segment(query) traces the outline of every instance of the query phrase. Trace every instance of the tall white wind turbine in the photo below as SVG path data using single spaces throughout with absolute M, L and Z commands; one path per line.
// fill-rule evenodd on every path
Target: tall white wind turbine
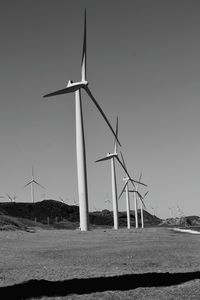
M 46 189 L 34 179 L 34 170 L 32 166 L 32 176 L 31 181 L 27 183 L 24 187 L 26 187 L 30 185 L 31 187 L 31 199 L 33 204 L 35 202 L 34 195 L 34 184 L 38 185 L 39 186 L 44 189 Z
M 76 119 L 76 142 L 77 164 L 78 185 L 79 205 L 80 223 L 80 227 L 81 231 L 87 231 L 89 228 L 88 197 L 87 178 L 86 158 L 85 141 L 84 135 L 83 116 L 82 112 L 81 89 L 82 89 L 86 92 L 101 114 L 105 121 L 109 127 L 113 135 L 116 137 L 115 133 L 112 127 L 105 114 L 91 92 L 88 86 L 88 82 L 86 79 L 86 11 L 85 9 L 84 24 L 84 35 L 82 56 L 81 67 L 81 81 L 75 82 L 69 81 L 66 88 L 53 92 L 44 96 L 47 97 L 65 94 L 70 93 L 75 93 Z M 119 140 L 117 139 L 119 144 Z
M 109 152 L 106 157 L 100 159 L 95 162 L 99 162 L 107 160 L 111 160 L 111 173 L 112 191 L 113 210 L 114 225 L 114 229 L 116 229 L 116 231 L 119 227 L 118 222 L 118 208 L 117 189 L 116 176 L 115 163 L 115 159 L 117 160 L 124 170 L 127 175 L 130 179 L 132 183 L 138 181 L 132 180 L 127 170 L 124 165 L 119 158 L 118 155 L 117 151 L 118 147 L 117 139 L 118 135 L 118 119 L 117 117 L 116 126 L 116 137 L 114 143 L 114 152 L 112 153 Z

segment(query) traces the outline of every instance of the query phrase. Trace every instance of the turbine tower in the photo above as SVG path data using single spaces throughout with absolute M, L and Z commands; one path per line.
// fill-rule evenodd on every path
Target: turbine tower
M 130 179 L 132 183 L 138 181 L 132 180 L 127 170 L 124 165 L 121 161 L 118 156 L 117 150 L 118 146 L 117 140 L 118 136 L 118 118 L 117 116 L 116 127 L 116 137 L 114 143 L 114 152 L 112 153 L 109 152 L 106 157 L 100 159 L 95 162 L 99 162 L 107 160 L 111 160 L 111 173 L 112 191 L 113 209 L 114 227 L 116 230 L 119 228 L 118 221 L 118 210 L 117 191 L 116 176 L 115 163 L 115 159 L 117 160 L 124 170 L 127 175 Z
M 82 88 L 88 95 L 101 114 L 105 121 L 109 127 L 113 135 L 116 137 L 115 133 L 112 127 L 105 114 L 91 92 L 88 86 L 88 82 L 86 79 L 86 11 L 85 9 L 84 22 L 84 32 L 83 47 L 81 65 L 81 81 L 77 82 L 69 81 L 66 88 L 53 92 L 43 96 L 47 97 L 65 94 L 70 93 L 75 93 L 75 97 L 76 127 L 76 142 L 77 164 L 78 186 L 79 205 L 80 223 L 80 227 L 81 231 L 87 231 L 89 228 L 88 198 L 87 178 L 86 157 L 85 142 L 83 120 L 82 106 L 81 93 Z M 117 139 L 119 144 L 120 144 L 119 140 Z
M 24 187 L 26 187 L 30 185 L 31 187 L 31 199 L 33 204 L 35 202 L 34 197 L 34 184 L 38 185 L 39 186 L 44 189 L 46 189 L 34 179 L 34 170 L 32 166 L 32 177 L 31 181 L 27 183 Z
M 125 173 L 126 178 L 125 176 L 123 179 L 125 182 L 125 184 L 118 198 L 118 202 L 121 197 L 124 191 L 126 191 L 126 202 L 127 218 L 127 227 L 129 230 L 131 226 L 130 221 L 130 204 L 129 191 L 129 187 L 128 185 L 130 180 L 126 175 Z M 121 152 L 121 156 L 123 163 L 124 166 L 127 170 L 126 166 L 122 153 Z
M 135 228 L 138 228 L 138 211 L 137 196 L 136 194 L 133 190 L 134 195 L 133 193 L 134 201 L 135 215 Z M 136 190 L 138 193 L 138 185 L 136 185 Z

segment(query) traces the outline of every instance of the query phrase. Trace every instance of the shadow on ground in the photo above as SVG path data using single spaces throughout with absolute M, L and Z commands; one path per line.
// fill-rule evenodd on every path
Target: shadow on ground
M 11 286 L 0 287 L 0 294 L 4 295 L 4 299 L 13 299 L 13 295 L 15 295 L 14 299 L 29 299 L 34 297 L 38 298 L 46 296 L 49 297 L 53 297 L 66 296 L 70 294 L 86 294 L 98 292 L 104 292 L 110 290 L 114 291 L 118 290 L 119 291 L 132 290 L 141 287 L 163 287 L 181 284 L 191 280 L 200 279 L 200 272 L 176 273 L 155 273 L 135 274 L 107 277 L 77 279 L 73 279 L 60 281 L 34 280 L 31 280 L 18 284 Z

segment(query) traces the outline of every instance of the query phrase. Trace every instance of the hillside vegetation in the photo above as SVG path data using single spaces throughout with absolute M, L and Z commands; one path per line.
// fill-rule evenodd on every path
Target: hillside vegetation
M 50 227 L 57 228 L 63 228 L 74 229 L 79 227 L 79 207 L 74 205 L 70 205 L 54 200 L 44 200 L 39 202 L 34 203 L 30 203 L 4 202 L 0 203 L 0 226 L 4 228 L 8 227 L 9 223 L 11 228 L 20 228 L 25 229 L 24 225 L 25 226 L 37 226 L 41 227 L 45 225 Z M 97 226 L 104 226 L 113 227 L 113 215 L 112 211 L 106 210 L 89 212 L 89 219 L 90 225 Z M 144 218 L 145 226 L 153 226 L 157 225 L 162 221 L 157 217 L 152 215 L 146 211 L 144 211 Z M 119 212 L 119 225 L 122 227 L 126 227 L 126 212 Z M 134 226 L 135 224 L 135 212 L 131 210 L 131 225 Z M 141 222 L 140 215 L 140 211 L 138 215 L 139 219 L 139 226 Z

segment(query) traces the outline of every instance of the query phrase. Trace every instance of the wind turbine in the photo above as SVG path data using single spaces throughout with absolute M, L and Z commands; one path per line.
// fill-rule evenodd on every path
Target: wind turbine
M 177 209 L 179 216 L 180 219 L 183 215 L 183 211 L 181 210 L 179 205 L 177 205 Z
M 112 202 L 108 199 L 107 199 L 103 202 L 112 204 Z
M 44 189 L 46 189 L 34 179 L 34 170 L 32 166 L 32 177 L 31 181 L 27 183 L 24 187 L 26 187 L 30 185 L 31 187 L 31 198 L 33 204 L 34 202 L 34 184 L 38 185 L 39 186 Z
M 173 213 L 173 208 L 172 207 L 168 207 L 168 208 L 170 212 L 172 220 L 174 216 Z
M 129 190 L 129 192 L 133 192 L 134 194 L 133 193 L 134 198 L 134 202 L 135 218 L 135 228 L 138 228 L 138 209 L 137 200 L 137 196 L 139 196 L 140 201 L 142 201 L 145 208 L 145 205 L 142 199 L 142 197 L 140 193 L 138 191 L 138 184 L 141 184 L 141 173 L 139 179 L 139 180 L 135 186 L 135 189 L 133 190 Z M 147 186 L 148 185 L 142 184 L 143 185 Z
M 134 195 L 138 195 L 141 201 L 142 201 L 142 197 L 140 193 L 138 191 L 134 183 L 140 184 L 146 186 L 146 184 L 145 184 L 140 181 L 141 179 L 140 177 L 139 181 L 136 181 L 131 178 L 130 175 L 128 177 L 124 177 L 123 179 L 125 182 L 125 184 L 118 198 L 118 200 L 120 199 L 124 191 L 126 191 L 126 200 L 127 218 L 127 228 L 130 229 L 130 205 L 129 192 L 134 192 Z M 129 190 L 128 183 L 129 185 L 129 181 L 131 181 L 133 185 L 134 189 L 135 190 Z M 125 168 L 127 170 L 126 166 L 125 161 L 121 152 L 120 151 L 121 155 L 122 161 Z M 135 217 L 136 215 L 136 206 L 135 208 Z
M 144 220 L 143 207 L 145 208 L 144 203 L 145 202 L 143 202 L 148 193 L 148 190 L 141 199 L 140 197 L 140 203 L 141 217 L 141 227 L 144 228 Z
M 116 137 L 115 133 L 112 127 L 105 114 L 91 92 L 88 86 L 88 82 L 86 79 L 86 11 L 85 9 L 84 22 L 84 32 L 83 47 L 81 65 L 81 81 L 75 82 L 69 80 L 66 88 L 44 95 L 44 97 L 48 97 L 70 93 L 75 93 L 76 119 L 76 142 L 77 164 L 78 186 L 79 203 L 80 223 L 80 227 L 81 231 L 87 231 L 89 228 L 88 197 L 87 178 L 86 157 L 85 142 L 83 120 L 82 106 L 81 95 L 81 89 L 83 89 L 88 95 L 99 111 L 109 127 L 113 135 Z M 119 139 L 118 142 L 120 144 Z
M 127 227 L 129 230 L 131 226 L 130 223 L 130 204 L 129 193 L 129 189 L 128 184 L 130 180 L 128 177 L 124 177 L 123 179 L 125 182 L 125 184 L 118 198 L 118 200 L 120 199 L 124 191 L 126 191 L 126 202 L 127 218 Z M 126 169 L 126 165 L 122 154 L 121 152 L 121 156 L 123 163 L 123 164 Z
M 138 183 L 136 186 L 136 191 L 131 191 L 129 192 L 134 192 L 134 196 L 135 212 L 135 218 L 136 228 L 138 228 L 138 213 L 137 198 L 138 194 L 139 196 L 140 204 L 141 220 L 141 227 L 144 228 L 144 223 L 143 210 L 143 206 L 145 209 L 145 205 L 143 201 L 146 196 L 148 192 L 147 191 L 143 197 L 142 197 L 140 193 L 138 193 Z M 139 178 L 139 182 L 140 182 L 142 177 L 142 173 L 141 173 Z
M 8 198 L 11 202 L 14 202 L 16 198 L 16 195 L 12 196 L 14 197 L 10 196 L 8 193 L 6 194 Z
M 70 200 L 66 197 L 65 200 L 63 197 L 59 196 L 60 201 L 66 204 L 67 202 L 68 201 Z
M 65 203 L 65 200 L 61 197 L 59 195 L 59 198 L 61 202 Z
M 75 199 L 74 197 L 73 201 L 75 206 L 79 206 L 79 205 Z M 79 207 L 79 209 L 80 209 L 80 208 Z
M 113 209 L 114 227 L 116 230 L 119 228 L 118 221 L 118 210 L 117 191 L 116 176 L 115 163 L 115 159 L 117 160 L 124 170 L 131 182 L 134 184 L 133 182 L 137 182 L 131 178 L 127 170 L 124 165 L 121 161 L 118 156 L 117 150 L 118 146 L 117 140 L 118 134 L 118 118 L 117 116 L 116 127 L 116 137 L 114 143 L 114 152 L 112 153 L 109 152 L 106 157 L 100 159 L 95 162 L 99 162 L 107 160 L 111 160 L 111 173 L 112 191 Z
M 97 212 L 100 211 L 95 207 L 97 206 L 93 205 L 94 210 Z

